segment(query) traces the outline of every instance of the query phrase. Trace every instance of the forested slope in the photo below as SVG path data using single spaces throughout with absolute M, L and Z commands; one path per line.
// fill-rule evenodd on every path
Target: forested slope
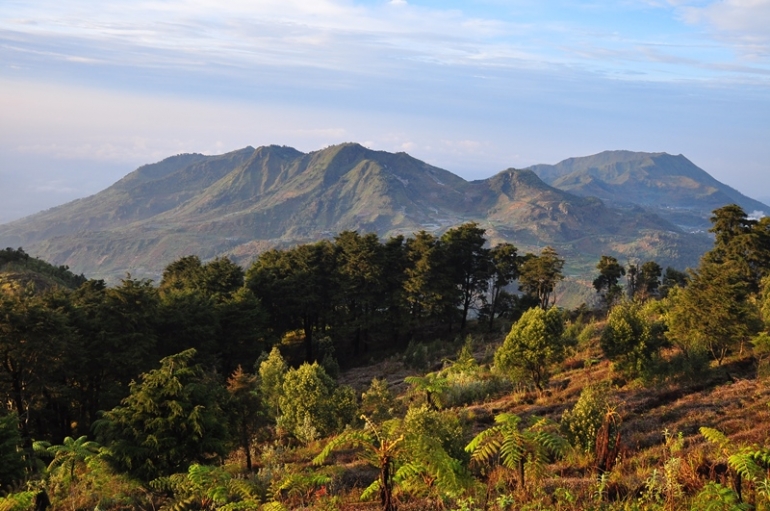
M 714 246 L 688 274 L 650 262 L 627 266 L 608 254 L 598 260 L 593 283 L 601 306 L 564 310 L 554 300 L 554 284 L 563 277 L 564 259 L 551 246 L 534 255 L 507 243 L 485 248 L 485 230 L 470 222 L 437 237 L 425 232 L 384 241 L 347 230 L 331 240 L 264 252 L 246 271 L 227 259 L 181 258 L 166 267 L 160 285 L 127 276 L 117 287 L 92 279 L 74 289 L 58 288 L 0 295 L 0 391 L 9 408 L 0 418 L 0 483 L 14 487 L 0 502 L 4 509 L 30 509 L 47 498 L 55 509 L 505 509 L 753 509 L 767 509 L 770 418 L 767 356 L 770 351 L 770 220 L 751 220 L 735 205 L 714 211 Z

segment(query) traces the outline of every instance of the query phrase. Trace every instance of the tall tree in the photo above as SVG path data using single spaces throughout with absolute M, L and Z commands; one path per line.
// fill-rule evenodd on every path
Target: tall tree
M 25 443 L 31 445 L 31 437 L 49 436 L 52 431 L 35 429 L 43 423 L 42 416 L 52 397 L 61 394 L 63 366 L 68 351 L 70 334 L 65 317 L 61 312 L 47 306 L 41 298 L 34 296 L 12 296 L 0 295 L 0 391 L 4 400 L 14 411 L 19 420 L 20 431 Z M 59 431 L 55 434 L 65 436 L 69 431 Z
M 450 328 L 456 312 L 457 289 L 447 269 L 445 258 L 447 254 L 435 236 L 424 231 L 420 231 L 406 241 L 406 258 L 408 262 L 405 271 L 406 278 L 404 284 L 405 299 L 409 307 L 413 325 L 424 320 L 441 318 L 447 321 Z
M 600 260 L 596 267 L 599 271 L 599 276 L 594 279 L 593 286 L 602 297 L 608 311 L 614 302 L 622 295 L 622 289 L 619 284 L 619 280 L 626 272 L 624 268 L 618 263 L 617 259 L 611 256 L 602 255 Z
M 490 258 L 489 249 L 483 248 L 486 242 L 484 229 L 473 221 L 447 231 L 441 238 L 446 257 L 444 262 L 458 291 L 459 306 L 461 310 L 461 318 L 460 329 L 465 330 L 468 314 L 472 307 L 478 308 L 486 290 L 490 275 Z
M 719 365 L 730 351 L 743 345 L 760 327 L 757 305 L 748 300 L 749 286 L 739 265 L 733 262 L 718 264 L 703 261 L 698 270 L 692 270 L 689 285 L 671 296 L 671 309 L 668 315 L 668 337 L 685 351 L 702 350 L 709 352 Z
M 490 250 L 490 261 L 492 270 L 489 282 L 489 298 L 487 302 L 489 311 L 489 328 L 492 329 L 496 313 L 499 313 L 505 287 L 514 281 L 519 278 L 521 260 L 518 254 L 517 249 L 513 244 L 507 243 L 503 243 L 497 245 Z
M 648 261 L 643 263 L 639 271 L 637 290 L 636 295 L 645 300 L 657 294 L 661 283 L 662 269 L 658 263 L 654 261 Z
M 191 364 L 195 355 L 193 348 L 161 360 L 161 367 L 141 375 L 140 381 L 131 383 L 129 396 L 117 407 L 104 413 L 103 418 L 94 424 L 100 443 L 109 446 L 111 462 L 120 470 L 146 481 L 162 476 L 184 471 L 193 463 L 204 463 L 225 456 L 228 437 L 226 418 L 220 404 L 225 402 L 225 390 L 205 375 L 200 366 Z
M 368 341 L 371 329 L 376 325 L 376 312 L 385 301 L 384 272 L 384 249 L 375 233 L 370 233 L 362 236 L 352 231 L 344 231 L 335 238 L 337 268 L 340 281 L 338 290 L 341 297 L 336 301 L 344 308 L 341 312 L 346 330 L 352 334 L 354 355 L 360 355 L 362 342 Z
M 127 394 L 129 382 L 140 372 L 148 370 L 157 360 L 157 335 L 159 323 L 159 302 L 157 291 L 149 281 L 132 279 L 128 276 L 118 287 L 107 288 L 104 282 L 99 280 L 88 281 L 71 295 L 73 310 L 69 317 L 76 334 L 77 349 L 68 356 L 71 385 L 76 391 L 80 408 L 78 421 L 81 426 L 80 433 L 87 433 L 91 423 L 96 420 L 98 411 L 116 406 Z
M 246 278 L 248 286 L 260 300 L 268 314 L 276 334 L 281 337 L 285 332 L 299 328 L 303 330 L 306 360 L 313 361 L 313 332 L 325 323 L 334 308 L 333 297 L 337 295 L 336 289 L 334 247 L 327 240 L 316 243 L 301 245 L 289 250 L 271 250 L 262 254 L 248 270 Z
M 258 392 L 259 388 L 258 377 L 247 373 L 239 365 L 227 380 L 227 389 L 229 396 L 227 403 L 227 409 L 232 422 L 232 429 L 239 445 L 244 451 L 247 470 L 252 471 L 251 443 L 259 428 L 264 424 L 266 417 L 263 408 L 263 404 Z
M 551 298 L 556 284 L 564 278 L 562 272 L 564 261 L 552 247 L 545 247 L 539 256 L 528 254 L 521 265 L 519 279 L 520 289 L 537 299 L 540 307 L 545 310 L 551 305 Z
M 713 225 L 709 232 L 715 233 L 715 243 L 713 249 L 705 254 L 703 258 L 704 262 L 720 264 L 730 261 L 737 265 L 737 270 L 743 274 L 751 292 L 757 292 L 762 278 L 770 273 L 770 218 L 766 217 L 760 220 L 750 219 L 739 206 L 733 204 L 715 210 L 711 220 Z

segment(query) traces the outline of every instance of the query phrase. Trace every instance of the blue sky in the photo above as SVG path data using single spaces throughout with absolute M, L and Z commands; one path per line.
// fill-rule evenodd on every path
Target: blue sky
M 375 149 L 406 152 L 469 179 L 485 178 L 508 167 L 522 167 L 617 149 L 683 154 L 720 180 L 755 198 L 770 198 L 770 0 L 622 0 L 616 1 L 454 0 L 228 0 L 104 0 L 3 0 L 0 10 L 0 223 L 103 189 L 139 165 L 182 152 L 220 153 L 249 145 L 284 144 L 307 152 L 345 141 L 357 141 Z

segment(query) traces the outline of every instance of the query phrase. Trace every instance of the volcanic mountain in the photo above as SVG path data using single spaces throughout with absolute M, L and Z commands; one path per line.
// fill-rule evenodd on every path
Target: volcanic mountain
M 709 218 L 713 210 L 730 203 L 738 204 L 749 214 L 756 213 L 770 214 L 770 207 L 746 196 L 715 179 L 682 155 L 672 155 L 665 153 L 651 153 L 624 151 L 606 151 L 592 156 L 567 159 L 555 165 L 537 165 L 529 168 L 547 183 L 557 188 L 577 195 L 597 197 L 614 207 L 641 206 L 689 231 L 705 230 L 710 227 Z
M 23 247 L 29 253 L 88 276 L 114 280 L 129 272 L 136 277 L 158 278 L 167 264 L 182 256 L 194 254 L 204 259 L 227 255 L 246 266 L 261 250 L 332 237 L 343 230 L 374 232 L 383 237 L 425 230 L 437 233 L 467 221 L 475 221 L 485 228 L 492 244 L 508 240 L 528 252 L 550 245 L 568 259 L 568 268 L 575 272 L 590 271 L 602 253 L 626 259 L 656 259 L 661 265 L 692 266 L 711 243 L 705 236 L 691 235 L 647 209 L 624 202 L 622 208 L 609 207 L 596 197 L 584 197 L 547 185 L 536 173 L 552 178 L 541 165 L 531 170 L 507 169 L 490 178 L 471 182 L 405 154 L 375 151 L 351 142 L 308 153 L 284 146 L 249 147 L 218 156 L 192 154 L 176 155 L 157 163 L 142 166 L 100 193 L 0 226 L 0 246 Z M 725 205 L 712 200 L 704 209 Z

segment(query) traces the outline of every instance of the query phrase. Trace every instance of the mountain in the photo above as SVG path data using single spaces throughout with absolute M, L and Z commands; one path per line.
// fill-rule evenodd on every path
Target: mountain
M 651 153 L 624 151 L 607 151 L 591 156 L 567 159 L 555 165 L 536 165 L 529 168 L 548 184 L 577 195 L 597 197 L 616 207 L 625 207 L 632 204 L 642 206 L 688 231 L 706 230 L 710 227 L 709 218 L 713 210 L 730 203 L 738 203 L 747 213 L 760 212 L 770 215 L 770 207 L 739 192 L 715 179 L 682 155 L 673 156 L 666 153 Z
M 142 166 L 100 193 L 0 226 L 0 246 L 22 246 L 30 253 L 89 276 L 114 280 L 129 272 L 136 277 L 158 278 L 166 265 L 181 256 L 195 254 L 204 259 L 227 255 L 246 266 L 261 250 L 332 237 L 343 229 L 376 232 L 383 237 L 425 230 L 439 232 L 467 221 L 477 221 L 485 228 L 492 242 L 511 241 L 524 250 L 536 251 L 550 244 L 568 259 L 570 272 L 589 273 L 602 253 L 624 258 L 652 259 L 681 268 L 694 264 L 711 243 L 706 237 L 687 234 L 667 221 L 636 205 L 612 209 L 596 198 L 579 196 L 548 185 L 531 170 L 508 169 L 490 178 L 471 182 L 405 154 L 374 151 L 351 142 L 308 153 L 284 146 L 249 147 L 214 157 L 197 154 L 176 155 L 154 164 Z

